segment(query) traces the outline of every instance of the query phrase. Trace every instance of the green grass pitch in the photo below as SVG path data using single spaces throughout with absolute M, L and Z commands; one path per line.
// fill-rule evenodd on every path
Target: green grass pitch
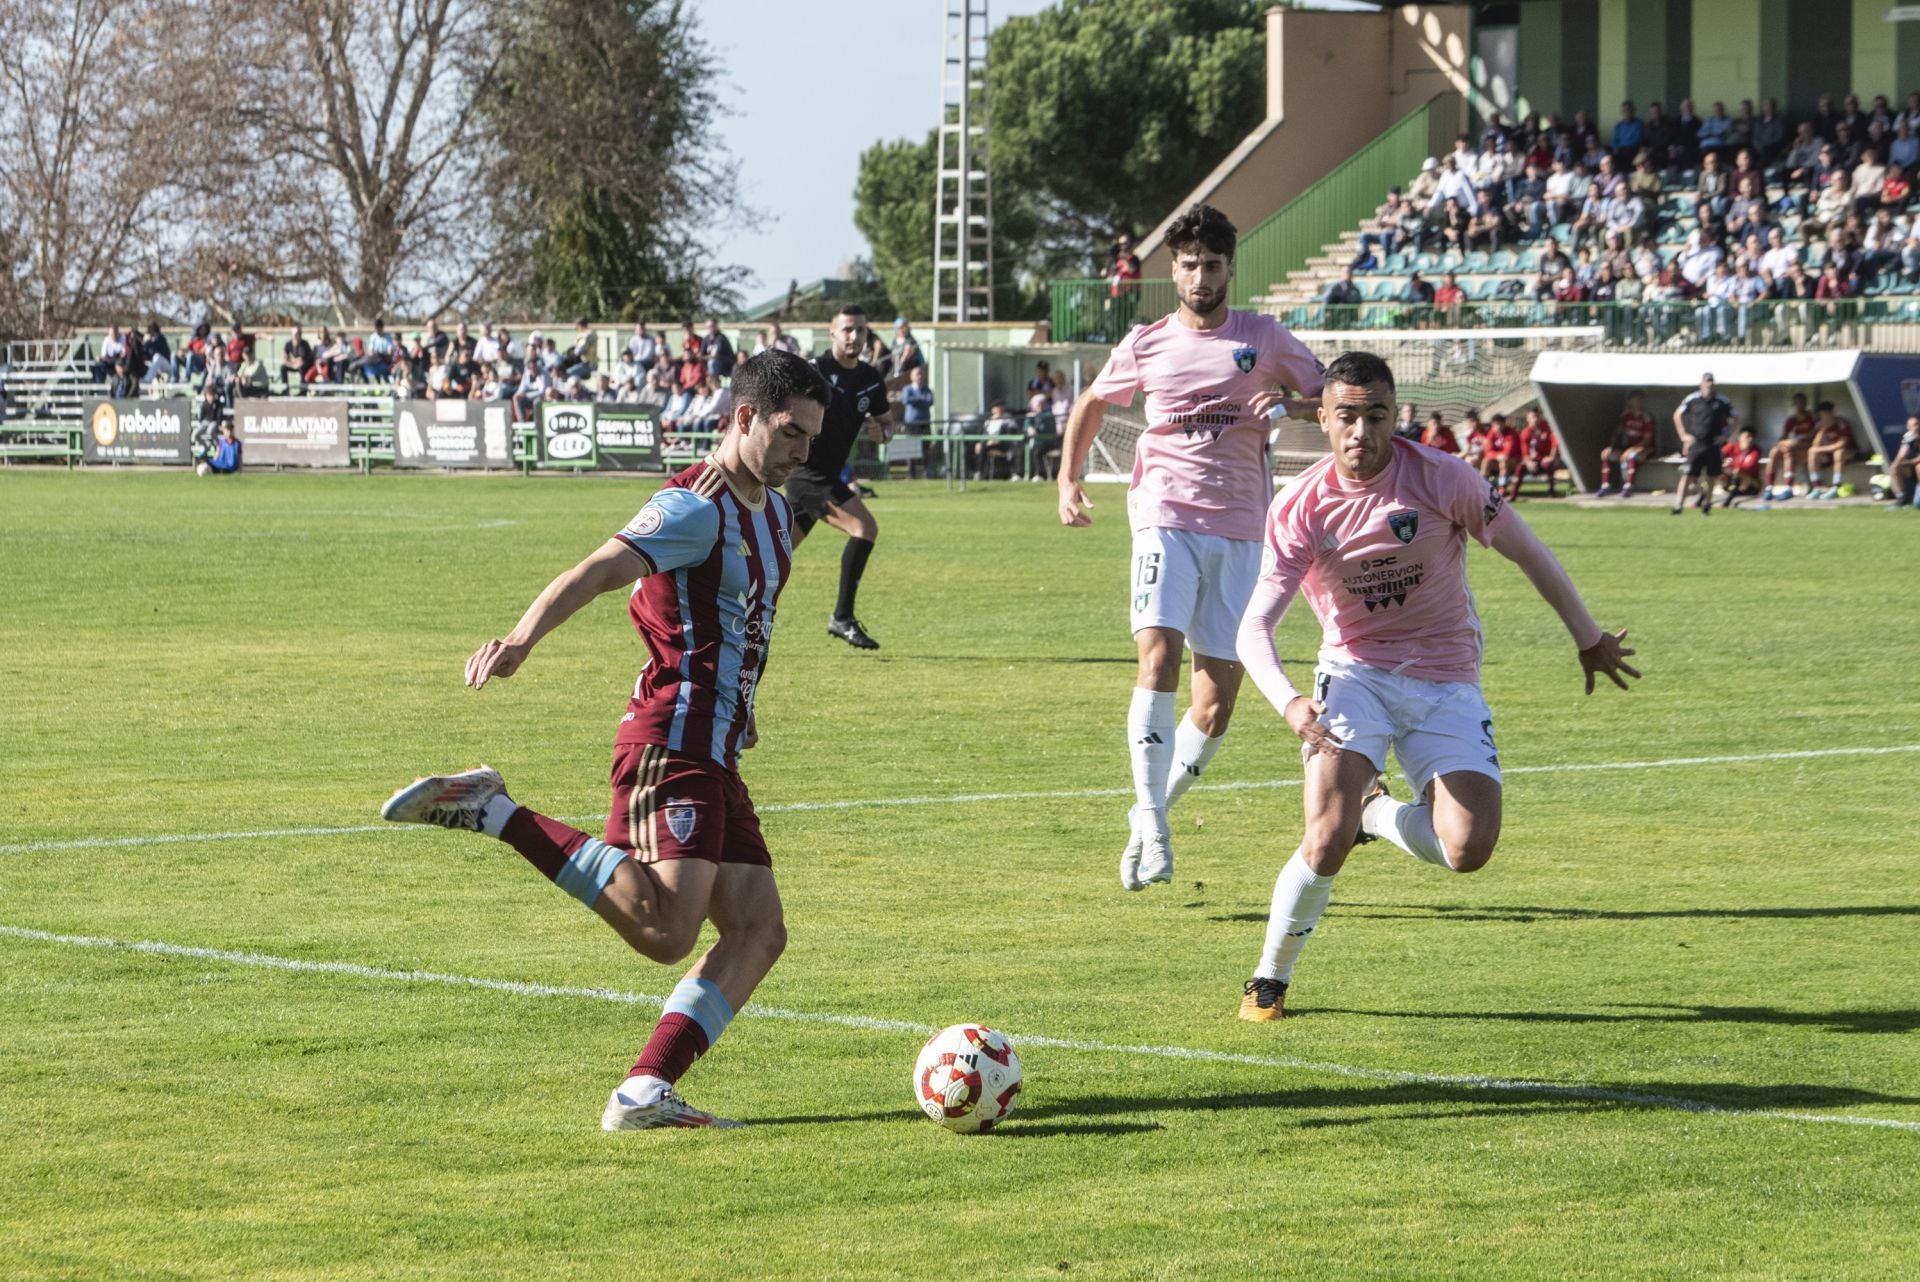
M 544 644 L 519 676 L 476 695 L 459 684 L 464 657 L 640 506 L 652 484 L 621 480 L 10 472 L 0 483 L 0 1278 L 628 1278 L 835 1277 L 1891 1278 L 1920 1276 L 1920 877 L 1914 835 L 1913 518 L 1866 510 L 1699 516 L 1522 503 L 1608 625 L 1631 627 L 1646 681 L 1584 699 L 1570 641 L 1515 568 L 1479 549 L 1469 561 L 1489 640 L 1485 679 L 1509 773 L 1506 833 L 1487 871 L 1452 877 L 1376 843 L 1350 861 L 1277 1026 L 1232 1018 L 1258 949 L 1273 876 L 1300 832 L 1297 747 L 1253 691 L 1211 773 L 1175 814 L 1176 884 L 1130 897 L 1114 877 L 1125 814 L 1126 538 L 1120 491 L 1100 486 L 1091 531 L 1059 529 L 1050 488 L 886 484 L 860 613 L 885 648 L 860 655 L 824 635 L 841 540 L 826 532 L 800 549 L 760 702 L 763 743 L 745 762 L 780 872 L 793 943 L 757 998 L 726 1037 L 684 1084 L 693 1102 L 752 1124 L 739 1132 L 602 1135 L 598 1111 L 650 1029 L 653 1008 L 577 989 L 663 995 L 674 982 L 500 846 L 463 834 L 378 827 L 379 802 L 418 772 L 493 763 L 523 801 L 568 817 L 604 812 L 609 743 L 641 654 L 618 598 L 604 599 Z M 964 1019 L 1026 1037 L 1027 1094 L 997 1135 L 951 1137 L 913 1112 L 906 1079 L 923 1028 Z M 1318 636 L 1300 605 L 1280 638 L 1302 680 Z M 1045 797 L 803 809 L 807 804 L 1008 793 Z M 503 988 L 394 977 L 409 971 L 506 982 Z

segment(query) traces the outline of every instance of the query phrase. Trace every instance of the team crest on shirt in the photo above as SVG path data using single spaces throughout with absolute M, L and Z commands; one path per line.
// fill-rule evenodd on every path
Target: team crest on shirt
M 1410 510 L 1390 513 L 1388 519 L 1389 528 L 1403 544 L 1411 544 L 1417 534 L 1419 519 L 1419 513 Z
M 697 811 L 693 805 L 669 802 L 664 811 L 664 818 L 669 831 L 677 842 L 686 842 L 695 830 L 697 819 Z
M 857 400 L 857 409 L 859 414 L 864 417 L 868 415 L 870 403 L 870 397 L 867 395 L 861 395 Z
M 644 537 L 657 533 L 664 523 L 664 514 L 661 509 L 650 504 L 643 508 L 633 523 L 633 531 L 637 536 Z
M 1251 373 L 1257 364 L 1258 352 L 1256 348 L 1244 345 L 1234 349 L 1232 355 L 1237 368 L 1243 373 Z

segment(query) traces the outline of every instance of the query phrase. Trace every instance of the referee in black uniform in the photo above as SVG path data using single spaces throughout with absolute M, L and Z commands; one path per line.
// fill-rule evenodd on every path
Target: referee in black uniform
M 831 320 L 831 350 L 814 362 L 833 390 L 820 435 L 813 441 L 806 460 L 789 477 L 784 492 L 794 510 L 794 546 L 821 520 L 845 533 L 838 598 L 828 632 L 858 649 L 877 649 L 879 644 L 864 631 L 855 616 L 855 601 L 860 581 L 877 537 L 877 522 L 856 491 L 844 482 L 841 474 L 863 424 L 871 440 L 882 444 L 892 435 L 886 386 L 879 372 L 861 359 L 870 333 L 866 313 L 856 304 L 843 305 Z
M 1682 515 L 1690 485 L 1697 480 L 1701 487 L 1697 503 L 1705 514 L 1711 513 L 1714 482 L 1723 472 L 1722 444 L 1725 437 L 1737 428 L 1739 413 L 1727 398 L 1717 394 L 1712 373 L 1702 375 L 1698 391 L 1687 396 L 1674 411 L 1673 420 L 1682 442 L 1685 457 L 1672 514 Z

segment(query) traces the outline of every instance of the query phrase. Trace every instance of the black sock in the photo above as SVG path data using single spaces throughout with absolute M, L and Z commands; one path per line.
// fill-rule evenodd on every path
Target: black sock
M 1908 505 L 1913 505 L 1916 501 L 1916 489 L 1920 487 L 1920 472 L 1907 478 L 1900 492 L 1900 500 Z
M 857 592 L 868 559 L 874 546 L 873 541 L 856 537 L 849 537 L 843 551 L 838 597 L 833 617 L 840 620 L 849 620 L 854 617 Z

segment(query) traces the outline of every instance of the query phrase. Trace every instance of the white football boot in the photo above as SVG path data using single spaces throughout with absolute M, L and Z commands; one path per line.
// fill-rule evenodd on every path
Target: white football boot
M 624 1084 L 613 1091 L 602 1117 L 602 1130 L 607 1131 L 711 1127 L 725 1129 L 742 1127 L 740 1122 L 722 1119 L 690 1105 L 670 1088 L 644 1104 L 625 1093 Z
M 1153 825 L 1141 836 L 1142 844 L 1138 867 L 1138 879 L 1141 887 L 1158 882 L 1171 882 L 1173 873 L 1173 859 L 1170 836 L 1163 811 L 1158 825 Z
M 478 768 L 449 776 L 427 776 L 396 792 L 381 808 L 381 817 L 392 822 L 429 824 L 452 829 L 478 832 L 482 830 L 482 813 L 489 801 L 505 792 L 503 779 L 497 771 L 485 765 Z

